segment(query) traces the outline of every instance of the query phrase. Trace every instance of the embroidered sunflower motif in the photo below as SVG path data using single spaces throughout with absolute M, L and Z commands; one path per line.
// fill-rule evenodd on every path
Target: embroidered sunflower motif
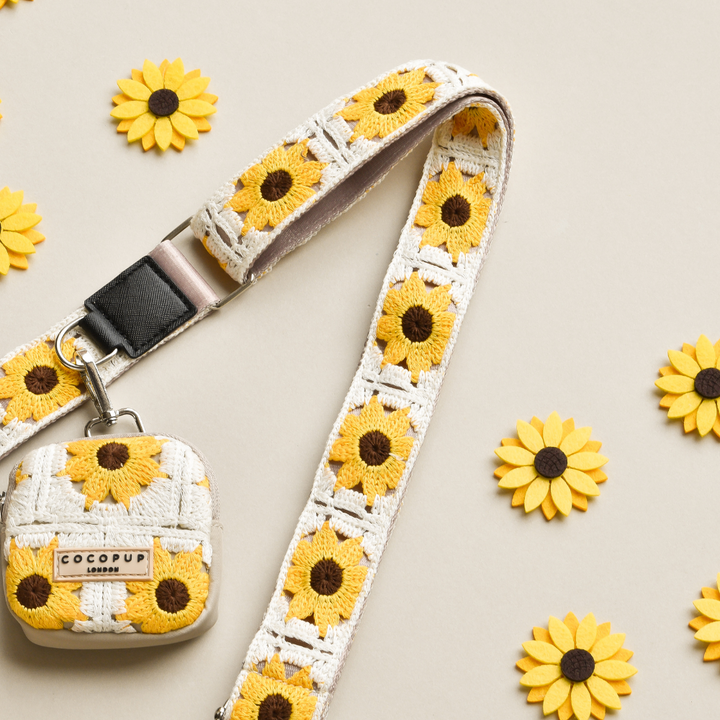
M 200 71 L 196 70 L 186 74 L 182 60 L 178 58 L 172 64 L 165 60 L 159 68 L 149 60 L 145 60 L 142 71 L 132 70 L 132 79 L 121 79 L 116 82 L 123 93 L 114 97 L 113 101 L 117 106 L 110 114 L 121 121 L 116 131 L 127 133 L 129 143 L 142 139 L 142 148 L 146 151 L 157 145 L 163 152 L 172 145 L 178 151 L 184 150 L 186 139 L 198 139 L 198 132 L 208 132 L 212 127 L 206 118 L 217 111 L 213 106 L 217 101 L 217 96 L 205 92 L 210 81 L 209 77 L 201 77 Z
M 469 134 L 475 128 L 482 143 L 483 147 L 487 148 L 488 136 L 497 128 L 497 120 L 489 109 L 477 105 L 466 108 L 455 116 L 452 131 L 452 136 Z
M 153 555 L 153 581 L 126 582 L 126 587 L 133 595 L 125 600 L 126 612 L 115 617 L 121 621 L 126 620 L 140 625 L 143 633 L 160 634 L 185 627 L 195 622 L 203 611 L 209 588 L 209 576 L 202 568 L 202 549 L 199 545 L 193 553 L 179 552 L 173 559 L 167 551 L 163 549 L 159 539 L 155 537 Z
M 81 492 L 86 496 L 85 506 L 88 511 L 95 502 L 102 502 L 110 493 L 116 502 L 121 503 L 129 510 L 131 497 L 138 495 L 141 491 L 141 486 L 148 486 L 154 478 L 168 477 L 160 471 L 160 466 L 152 457 L 160 453 L 163 444 L 167 440 L 159 440 L 150 436 L 91 440 L 81 440 L 67 444 L 67 450 L 73 456 L 68 458 L 65 468 L 59 474 L 67 474 L 73 482 L 84 482 Z
M 438 181 L 429 181 L 426 185 L 422 200 L 424 204 L 419 208 L 414 223 L 426 228 L 419 247 L 427 245 L 438 247 L 444 244 L 451 255 L 454 263 L 458 262 L 460 253 L 467 253 L 471 247 L 478 246 L 486 226 L 491 200 L 484 196 L 487 190 L 483 180 L 483 172 L 465 182 L 454 162 L 449 162 L 447 169 L 443 170 Z
M 301 540 L 296 547 L 283 589 L 293 595 L 286 619 L 297 618 L 306 620 L 312 616 L 311 621 L 318 627 L 320 636 L 325 637 L 329 627 L 338 625 L 341 617 L 347 619 L 351 616 L 367 573 L 367 567 L 359 564 L 363 556 L 362 538 L 353 538 L 340 542 L 334 530 L 326 523 L 316 532 L 311 542 Z
M 285 665 L 276 653 L 260 672 L 256 667 L 245 679 L 240 691 L 242 697 L 235 702 L 230 720 L 311 720 L 318 699 L 310 693 L 313 686 L 309 675 L 311 667 L 307 666 L 289 676 Z
M 689 626 L 696 631 L 695 638 L 702 642 L 709 643 L 704 654 L 704 661 L 712 661 L 720 659 L 720 573 L 717 577 L 717 588 L 702 587 L 702 599 L 694 601 L 694 607 L 702 614 L 690 621 Z
M 405 73 L 394 73 L 386 77 L 376 86 L 361 91 L 352 97 L 355 103 L 347 106 L 336 114 L 347 121 L 358 121 L 354 128 L 350 141 L 354 141 L 361 135 L 371 141 L 376 135 L 383 139 L 426 109 L 424 105 L 434 99 L 435 89 L 441 84 L 436 82 L 424 82 L 426 75 L 424 67 Z
M 655 385 L 667 394 L 660 400 L 660 407 L 668 409 L 668 419 L 683 418 L 684 430 L 687 433 L 696 429 L 703 438 L 712 430 L 720 438 L 720 419 L 718 415 L 718 401 L 720 397 L 720 340 L 714 347 L 705 335 L 701 335 L 696 345 L 683 344 L 682 352 L 669 349 L 668 354 L 671 365 L 660 369 L 661 378 L 656 381 Z
M 15 614 L 34 628 L 43 629 L 63 629 L 65 623 L 88 619 L 80 610 L 80 599 L 72 593 L 81 588 L 81 583 L 63 582 L 57 583 L 53 582 L 53 567 L 54 551 L 58 544 L 58 540 L 55 536 L 48 546 L 41 548 L 35 556 L 30 547 L 18 547 L 14 538 L 11 540 L 9 558 L 6 573 L 6 587 L 7 597 L 11 608 Z
M 35 212 L 38 206 L 34 203 L 23 204 L 24 191 L 11 192 L 9 188 L 5 186 L 0 192 L 0 274 L 6 275 L 10 266 L 19 269 L 25 269 L 29 267 L 26 255 L 35 253 L 34 246 L 44 240 L 45 236 L 33 229 L 43 218 Z
M 241 176 L 240 181 L 243 186 L 228 203 L 228 207 L 239 213 L 247 212 L 242 229 L 243 236 L 252 228 L 262 230 L 268 225 L 275 227 L 313 196 L 316 192 L 311 187 L 320 181 L 323 170 L 328 164 L 306 159 L 308 151 L 308 141 L 304 140 L 287 147 L 278 147 L 270 153 L 259 163 L 253 166 Z
M 543 701 L 543 714 L 548 715 L 557 711 L 559 720 L 568 720 L 573 716 L 579 720 L 588 720 L 591 715 L 599 720 L 605 717 L 606 708 L 621 709 L 619 695 L 631 695 L 631 689 L 626 680 L 638 671 L 626 662 L 634 655 L 623 647 L 625 634 L 610 634 L 610 623 L 597 625 L 593 615 L 589 614 L 579 623 L 574 614 L 568 613 L 564 622 L 550 616 L 549 630 L 537 627 L 533 629 L 534 640 L 523 643 L 523 648 L 529 655 L 517 663 L 517 667 L 525 673 L 519 682 L 530 689 L 527 700 L 531 703 Z
M 572 507 L 583 511 L 587 510 L 587 497 L 600 495 L 597 484 L 606 481 L 607 475 L 599 469 L 608 459 L 598 453 L 602 443 L 590 440 L 592 427 L 575 428 L 573 419 L 562 422 L 557 412 L 553 412 L 544 424 L 534 416 L 530 424 L 518 419 L 517 426 L 518 439 L 512 438 L 503 439 L 501 448 L 495 450 L 496 455 L 505 463 L 494 472 L 500 480 L 499 487 L 514 490 L 512 506 L 524 505 L 525 511 L 530 512 L 540 506 L 547 520 L 552 519 L 558 510 L 564 515 L 568 515 Z
M 37 423 L 81 394 L 79 387 L 82 381 L 80 374 L 64 367 L 55 354 L 46 343 L 41 342 L 3 364 L 2 368 L 5 373 L 5 377 L 0 378 L 0 399 L 10 399 L 3 420 L 5 425 L 16 419 L 25 422 L 31 415 Z M 63 343 L 62 351 L 65 357 L 72 359 L 75 355 L 74 338 Z
M 409 408 L 398 409 L 386 416 L 383 406 L 374 395 L 358 415 L 349 412 L 341 426 L 339 438 L 333 443 L 328 460 L 343 463 L 337 474 L 337 479 L 334 490 L 341 488 L 351 489 L 361 485 L 369 506 L 373 505 L 377 496 L 384 496 L 389 488 L 395 488 L 403 473 L 415 439 L 406 435 L 411 425 L 408 415 Z
M 429 371 L 432 365 L 440 363 L 451 334 L 455 318 L 454 313 L 446 312 L 452 300 L 449 293 L 450 285 L 435 287 L 429 292 L 416 271 L 403 284 L 401 290 L 389 289 L 383 308 L 384 315 L 378 320 L 377 338 L 387 342 L 382 363 L 396 365 L 405 360 L 413 381 L 418 383 L 420 371 Z

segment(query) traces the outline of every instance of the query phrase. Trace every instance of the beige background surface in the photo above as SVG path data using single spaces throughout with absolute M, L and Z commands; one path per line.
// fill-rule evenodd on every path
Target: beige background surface
M 515 159 L 504 211 L 404 507 L 330 712 L 331 719 L 472 718 L 539 719 L 540 707 L 526 705 L 514 665 L 533 625 L 546 623 L 548 616 L 591 612 L 625 634 L 639 671 L 620 718 L 713 717 L 720 701 L 720 666 L 702 663 L 702 649 L 687 626 L 698 594 L 720 571 L 718 442 L 684 435 L 658 408 L 653 382 L 669 348 L 720 334 L 717 297 L 720 139 L 719 9 L 713 2 L 430 1 L 289 2 L 22 0 L 0 13 L 0 182 L 38 203 L 47 240 L 31 260 L 31 271 L 0 278 L 0 355 L 43 331 L 148 250 L 233 173 L 326 103 L 403 61 L 425 56 L 456 62 L 478 73 L 510 99 L 518 125 Z M 201 639 L 174 647 L 122 652 L 61 652 L 31 646 L 4 608 L 0 614 L 2 718 L 209 718 L 228 694 L 265 607 L 328 434 L 356 367 L 379 288 L 418 181 L 425 150 L 421 147 L 362 202 L 285 260 L 244 298 L 152 355 L 110 389 L 117 404 L 137 407 L 150 429 L 184 436 L 207 452 L 221 481 L 225 535 L 225 574 L 219 625 Z M 587 513 L 547 524 L 538 512 L 526 518 L 495 485 L 493 450 L 519 419 L 554 411 L 593 427 L 607 457 L 609 479 Z M 178 57 L 212 77 L 210 91 L 220 95 L 212 131 L 182 153 L 146 154 L 117 133 L 109 115 L 116 82 L 144 61 Z M 88 407 L 41 433 L 25 449 L 77 436 L 91 411 Z M 220 275 L 186 235 L 180 246 L 218 280 Z M 0 464 L 5 477 L 23 449 Z

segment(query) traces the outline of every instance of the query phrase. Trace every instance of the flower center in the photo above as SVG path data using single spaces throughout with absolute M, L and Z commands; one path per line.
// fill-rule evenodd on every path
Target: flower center
M 421 306 L 412 306 L 403 314 L 401 322 L 403 334 L 412 342 L 420 343 L 426 341 L 431 335 L 433 328 L 433 318 L 431 313 L 425 308 Z
M 56 370 L 52 367 L 40 365 L 32 368 L 25 376 L 24 380 L 27 390 L 36 395 L 43 395 L 48 393 L 58 385 L 59 381 Z
M 177 95 L 174 91 L 167 89 L 160 89 L 153 92 L 148 100 L 149 110 L 155 115 L 159 117 L 164 117 L 172 115 L 179 108 L 179 99 Z
M 535 456 L 534 465 L 537 472 L 542 476 L 546 478 L 555 478 L 561 476 L 567 467 L 567 456 L 558 447 L 547 447 L 540 450 Z
M 404 90 L 400 89 L 395 89 L 385 93 L 374 102 L 374 108 L 376 112 L 383 115 L 387 115 L 395 113 L 404 105 L 407 100 L 407 96 Z
M 720 397 L 720 370 L 713 368 L 708 368 L 700 371 L 695 378 L 694 383 L 695 391 L 704 398 L 709 399 L 715 399 Z
M 261 195 L 267 201 L 274 202 L 279 200 L 289 192 L 293 184 L 292 176 L 285 170 L 280 169 L 272 172 L 267 175 L 260 188 Z
M 258 720 L 290 720 L 293 708 L 289 700 L 280 694 L 272 694 L 265 697 L 259 706 L 258 713 Z
M 310 582 L 312 589 L 320 595 L 328 596 L 334 594 L 341 588 L 343 580 L 343 570 L 333 559 L 322 559 L 314 565 L 311 571 Z
M 98 449 L 96 457 L 99 465 L 105 469 L 110 470 L 117 470 L 123 467 L 129 458 L 129 452 L 128 447 L 124 444 L 111 442 L 102 446 Z
M 359 453 L 362 460 L 369 466 L 377 466 L 381 465 L 389 458 L 391 448 L 389 438 L 383 433 L 374 429 L 362 436 L 359 441 Z
M 464 225 L 469 220 L 471 212 L 470 204 L 466 198 L 461 195 L 453 195 L 445 200 L 441 208 L 441 217 L 443 222 L 450 227 L 458 227 Z
M 563 675 L 572 682 L 583 682 L 592 676 L 595 668 L 595 661 L 592 655 L 588 651 L 581 649 L 572 649 L 563 655 L 560 665 Z
M 23 578 L 18 585 L 16 592 L 16 598 L 21 605 L 28 609 L 36 609 L 46 605 L 52 590 L 52 586 L 46 578 L 37 574 L 33 574 Z
M 156 601 L 159 608 L 165 612 L 170 613 L 178 613 L 185 609 L 191 599 L 186 585 L 182 582 L 173 578 L 169 578 L 161 581 L 155 591 Z

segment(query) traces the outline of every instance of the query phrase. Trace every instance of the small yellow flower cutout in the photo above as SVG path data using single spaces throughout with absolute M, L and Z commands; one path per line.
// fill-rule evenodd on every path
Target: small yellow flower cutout
M 542 702 L 544 716 L 557 712 L 559 720 L 589 720 L 591 715 L 598 720 L 605 718 L 606 708 L 621 709 L 620 695 L 631 695 L 631 689 L 626 681 L 638 671 L 627 662 L 634 653 L 622 647 L 626 636 L 622 633 L 612 634 L 610 622 L 598 625 L 593 614 L 588 614 L 580 623 L 573 613 L 569 613 L 563 621 L 551 616 L 547 628 L 533 627 L 533 640 L 522 644 L 527 656 L 517 662 L 517 666 L 524 674 L 520 681 L 521 685 L 530 689 L 527 699 L 529 703 Z
M 18 0 L 0 0 L 0 9 L 2 8 L 9 2 L 13 4 L 17 4 L 18 2 Z M 31 1 L 33 0 L 29 0 Z
M 0 274 L 6 275 L 10 267 L 23 270 L 29 267 L 27 255 L 35 253 L 35 245 L 45 240 L 45 236 L 33 229 L 43 218 L 35 213 L 37 207 L 36 203 L 23 204 L 23 191 L 11 192 L 7 186 L 0 191 Z
M 184 150 L 186 139 L 198 139 L 198 132 L 208 132 L 212 128 L 206 117 L 216 112 L 213 106 L 217 101 L 217 96 L 205 92 L 211 78 L 201 76 L 200 69 L 185 73 L 183 61 L 179 58 L 170 64 L 166 59 L 159 67 L 145 59 L 142 71 L 132 69 L 132 79 L 121 79 L 116 82 L 123 93 L 114 96 L 113 101 L 117 106 L 110 114 L 120 121 L 116 131 L 127 134 L 129 144 L 141 139 L 143 149 L 147 151 L 156 145 L 160 150 L 165 151 L 172 145 L 178 151 Z
M 687 434 L 696 429 L 703 438 L 712 430 L 720 438 L 720 419 L 718 415 L 718 401 L 720 397 L 720 340 L 714 346 L 705 335 L 701 335 L 695 346 L 684 343 L 681 351 L 669 350 L 668 355 L 671 365 L 661 368 L 659 372 L 662 377 L 655 382 L 656 386 L 666 393 L 660 402 L 660 407 L 668 409 L 668 418 L 672 419 L 683 418 L 684 430 Z
M 704 661 L 712 661 L 720 659 L 720 573 L 717 577 L 717 588 L 702 587 L 702 599 L 694 601 L 694 607 L 702 614 L 690 621 L 689 626 L 696 631 L 695 638 L 700 641 L 708 644 L 704 654 Z
M 502 440 L 502 447 L 495 450 L 496 455 L 505 463 L 493 473 L 500 479 L 499 488 L 514 490 L 512 507 L 523 505 L 527 514 L 540 506 L 546 519 L 550 520 L 559 512 L 567 516 L 573 507 L 583 511 L 587 511 L 587 497 L 600 495 L 598 484 L 606 481 L 607 475 L 600 469 L 608 460 L 597 452 L 601 447 L 601 442 L 590 440 L 592 428 L 588 427 L 576 428 L 572 418 L 562 422 L 557 412 L 553 412 L 544 423 L 534 416 L 530 423 L 518 420 L 517 425 L 518 438 L 506 438 Z

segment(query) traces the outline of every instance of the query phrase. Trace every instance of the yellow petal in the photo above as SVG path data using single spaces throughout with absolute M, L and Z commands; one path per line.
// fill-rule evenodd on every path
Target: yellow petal
M 576 634 L 576 646 L 577 648 L 589 651 L 595 642 L 597 635 L 597 624 L 593 614 L 589 613 L 579 624 Z
M 685 353 L 674 350 L 668 351 L 668 356 L 671 363 L 680 373 L 694 379 L 700 370 L 698 363 Z
M 7 193 L 1 196 L 0 197 L 0 221 L 6 218 L 17 211 L 21 207 L 24 195 L 23 191 L 19 191 L 12 193 Z
M 136 119 L 128 132 L 128 142 L 133 142 L 141 138 L 151 131 L 156 120 L 156 116 L 149 112 L 147 112 L 140 116 Z
M 517 420 L 517 432 L 519 438 L 525 447 L 533 453 L 538 453 L 544 446 L 542 437 L 539 432 L 528 423 L 522 420 Z
M 117 83 L 123 93 L 133 100 L 147 101 L 151 94 L 150 89 L 142 83 L 129 79 L 122 79 L 117 81 Z
M 120 119 L 131 119 L 136 118 L 148 111 L 148 103 L 144 101 L 131 101 L 122 104 L 114 108 L 111 113 L 111 116 Z
M 714 348 L 709 339 L 704 334 L 700 336 L 696 345 L 696 355 L 697 361 L 701 369 L 714 368 L 717 360 Z
M 548 494 L 550 482 L 547 479 L 537 477 L 529 486 L 525 497 L 524 506 L 526 512 L 530 512 L 540 505 Z
M 568 698 L 572 685 L 565 677 L 560 677 L 549 689 L 543 701 L 543 711 L 544 715 L 548 715 L 556 711 Z
M 594 672 L 595 675 L 606 680 L 624 680 L 636 674 L 637 669 L 625 662 L 614 660 L 608 660 L 596 664 Z
M 593 496 L 598 496 L 600 492 L 596 484 L 586 473 L 571 468 L 567 468 L 562 476 L 570 486 L 570 487 L 584 495 Z
M 5 248 L 1 243 L 0 246 L 0 274 L 6 275 L 8 271 L 10 266 L 10 262 L 7 250 Z
M 552 499 L 559 511 L 566 516 L 570 513 L 572 506 L 572 494 L 570 488 L 562 477 L 552 479 L 550 489 Z
M 196 99 L 187 100 L 181 101 L 179 105 L 179 111 L 189 116 L 200 117 L 205 117 L 216 112 L 216 108 L 212 105 L 204 101 Z
M 16 252 L 26 254 L 31 254 L 35 252 L 35 249 L 31 241 L 26 237 L 19 233 L 7 231 L 2 231 L 0 234 L 0 242 L 10 250 Z
M 695 638 L 704 642 L 715 642 L 720 641 L 720 622 L 712 622 L 712 623 L 702 628 L 695 634 Z
M 543 438 L 544 442 L 547 447 L 558 447 L 562 438 L 562 423 L 558 413 L 556 412 L 552 412 L 545 424 L 543 431 Z
M 526 687 L 538 687 L 550 684 L 556 680 L 561 676 L 561 671 L 559 665 L 542 665 L 526 673 L 520 680 L 520 684 Z
M 702 599 L 694 601 L 694 605 L 699 612 L 713 620 L 720 621 L 720 601 L 712 599 Z
M 148 60 L 145 60 L 142 71 L 144 82 L 152 92 L 154 92 L 163 88 L 163 78 L 159 69 L 155 64 Z
M 12 251 L 6 250 L 9 260 L 11 266 L 17 269 L 23 270 L 28 269 L 29 265 L 28 261 L 25 255 L 21 253 L 17 253 Z
M 677 418 L 686 416 L 698 408 L 703 399 L 699 394 L 693 391 L 680 396 L 673 402 L 668 411 L 668 418 Z
M 155 124 L 155 138 L 160 149 L 164 151 L 167 150 L 170 145 L 173 133 L 172 123 L 168 117 L 160 117 Z
M 595 676 L 591 676 L 586 682 L 589 690 L 593 697 L 601 704 L 612 709 L 621 709 L 621 704 L 619 698 L 615 690 L 604 680 Z
M 534 640 L 523 643 L 522 647 L 530 656 L 545 664 L 559 664 L 563 655 L 560 650 L 553 645 L 547 642 L 537 641 Z
M 513 489 L 524 486 L 530 483 L 538 476 L 534 466 L 524 466 L 516 468 L 505 474 L 499 483 L 499 487 L 506 489 Z
M 553 642 L 563 654 L 576 647 L 572 634 L 567 626 L 560 620 L 554 617 L 550 617 L 548 626 L 549 632 Z
M 174 128 L 182 135 L 187 138 L 194 139 L 198 139 L 198 132 L 196 127 L 190 118 L 178 111 L 177 111 L 169 117 Z
M 592 452 L 579 452 L 568 457 L 568 467 L 580 470 L 595 470 L 608 462 L 607 458 L 600 454 Z
M 507 446 L 495 450 L 495 454 L 503 461 L 517 466 L 528 466 L 534 464 L 535 455 L 524 448 L 519 447 Z
M 19 232 L 30 229 L 36 225 L 42 220 L 41 216 L 34 213 L 24 212 L 18 212 L 1 221 L 3 230 Z
M 578 720 L 589 720 L 592 705 L 590 693 L 584 683 L 574 683 L 571 694 L 571 703 L 573 712 Z
M 715 400 L 703 399 L 697 411 L 697 429 L 701 436 L 707 435 L 711 430 L 717 416 L 717 406 Z
M 164 79 L 164 87 L 172 91 L 177 91 L 184 81 L 185 75 L 184 67 L 182 59 L 178 58 L 166 68 Z
M 567 456 L 577 452 L 583 448 L 589 439 L 592 431 L 592 427 L 583 427 L 570 432 L 562 441 L 559 447 Z
M 591 651 L 592 655 L 596 663 L 609 659 L 619 651 L 623 644 L 625 639 L 625 634 L 619 633 L 610 635 L 596 642 Z
M 210 77 L 199 77 L 184 82 L 177 90 L 177 94 L 180 101 L 192 99 L 203 93 L 210 81 Z
M 694 390 L 694 383 L 693 379 L 684 375 L 678 375 L 674 374 L 665 376 L 657 380 L 655 384 L 657 387 L 665 392 L 676 394 L 680 394 L 692 391 Z

